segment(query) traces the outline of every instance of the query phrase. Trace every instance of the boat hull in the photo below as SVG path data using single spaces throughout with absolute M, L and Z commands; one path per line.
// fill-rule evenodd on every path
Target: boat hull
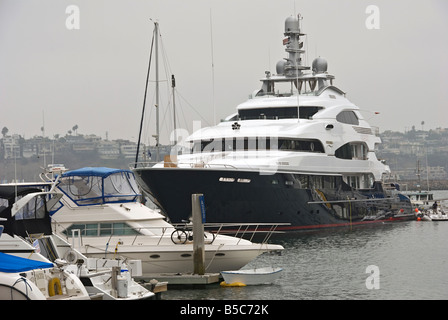
M 231 271 L 222 271 L 221 274 L 224 280 L 225 284 L 232 285 L 232 284 L 255 285 L 267 284 L 273 282 L 279 278 L 283 269 L 279 268 L 268 267 L 266 268 L 262 268 L 250 269 Z
M 219 170 L 203 168 L 152 168 L 134 168 L 137 180 L 144 191 L 152 195 L 172 222 L 177 223 L 189 219 L 191 215 L 191 195 L 197 193 L 205 195 L 206 223 L 289 223 L 289 226 L 279 226 L 276 230 L 291 231 L 381 223 L 387 221 L 415 219 L 409 200 L 397 202 L 387 198 L 382 188 L 361 192 L 353 190 L 343 182 L 340 176 L 324 176 L 277 172 L 272 174 L 263 174 L 257 171 L 231 170 Z M 367 219 L 364 217 L 374 215 L 381 210 L 400 212 L 403 208 L 401 216 L 389 215 L 381 219 Z M 383 198 L 384 201 L 361 202 L 360 199 Z M 345 199 L 356 199 L 357 201 L 343 200 Z
M 430 216 L 431 221 L 448 221 L 448 215 L 430 215 L 429 218 Z
M 168 273 L 181 273 L 188 274 L 193 273 L 194 269 L 193 256 L 193 245 L 179 245 L 179 250 L 174 250 L 168 247 L 164 250 L 163 246 L 155 247 L 149 247 L 141 246 L 130 248 L 120 247 L 117 254 L 124 256 L 129 260 L 141 260 L 142 264 L 142 276 L 137 278 L 152 278 L 155 274 Z M 259 255 L 266 251 L 283 250 L 281 246 L 262 244 L 256 244 L 252 245 L 237 245 L 233 246 L 225 245 L 207 246 L 205 253 L 205 264 L 206 272 L 211 273 L 218 273 L 224 270 L 240 269 L 256 258 Z M 105 255 L 104 251 L 98 250 L 93 250 L 91 247 L 87 249 L 81 248 L 84 254 L 90 257 L 99 258 L 103 258 Z M 113 258 L 116 254 L 112 252 L 107 254 L 107 258 Z

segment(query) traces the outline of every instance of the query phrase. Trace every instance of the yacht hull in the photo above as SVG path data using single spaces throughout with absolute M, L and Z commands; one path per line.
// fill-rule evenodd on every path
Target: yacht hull
M 291 231 L 332 227 L 370 224 L 396 220 L 407 220 L 415 218 L 409 200 L 396 201 L 388 197 L 378 184 L 376 189 L 360 191 L 353 190 L 343 182 L 341 176 L 319 175 L 311 175 L 277 172 L 273 174 L 265 174 L 255 171 L 233 170 L 219 170 L 204 168 L 134 168 L 137 180 L 144 190 L 154 197 L 172 223 L 188 220 L 191 214 L 191 194 L 199 193 L 204 194 L 207 223 L 289 223 L 289 226 L 279 226 L 276 230 Z M 377 216 L 379 211 L 389 212 L 389 215 Z M 398 212 L 403 209 L 402 214 L 394 216 L 393 211 Z
M 120 246 L 117 253 L 110 252 L 105 256 L 110 259 L 116 255 L 125 257 L 129 260 L 142 260 L 142 274 L 141 278 L 151 278 L 154 274 L 169 273 L 193 273 L 194 269 L 193 258 L 193 244 L 188 245 L 179 245 L 177 250 L 171 246 Z M 275 249 L 282 251 L 283 247 L 270 244 L 236 245 L 207 245 L 205 252 L 205 264 L 206 272 L 217 273 L 229 269 L 240 269 L 265 251 L 275 251 Z M 94 250 L 91 245 L 87 247 L 80 248 L 83 253 L 90 257 L 100 258 L 104 258 L 105 254 L 104 250 Z

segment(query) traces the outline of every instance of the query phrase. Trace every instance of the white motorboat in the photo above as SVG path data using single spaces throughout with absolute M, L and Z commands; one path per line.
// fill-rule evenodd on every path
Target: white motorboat
M 89 300 L 90 297 L 85 287 L 77 276 L 57 266 L 40 254 L 28 243 L 22 238 L 14 234 L 11 229 L 14 229 L 14 224 L 11 223 L 11 209 L 17 209 L 17 206 L 13 207 L 16 203 L 13 199 L 21 197 L 31 199 L 29 195 L 32 189 L 22 190 L 7 188 L 0 188 L 0 225 L 0 272 L 0 300 Z M 38 215 L 41 213 L 36 211 L 33 213 Z
M 0 252 L 0 300 L 89 300 L 90 297 L 84 286 L 78 277 L 58 267 L 55 267 L 52 263 L 33 260 Z
M 105 300 L 142 300 L 155 298 L 155 294 L 135 281 L 133 277 L 141 275 L 141 261 L 125 261 L 122 259 L 109 259 L 89 258 L 71 247 L 71 245 L 62 238 L 54 234 L 52 235 L 37 235 L 37 239 L 32 243 L 37 247 L 41 253 L 66 271 L 76 275 L 80 278 L 92 299 Z M 30 240 L 33 240 L 32 235 Z
M 42 188 L 49 189 L 55 184 L 55 189 L 64 193 L 59 205 L 52 213 L 53 229 L 54 233 L 70 241 L 73 247 L 87 257 L 114 259 L 120 257 L 129 260 L 142 260 L 142 276 L 135 278 L 151 279 L 161 273 L 193 273 L 193 248 L 191 227 L 185 224 L 177 228 L 164 220 L 167 218 L 157 211 L 139 202 L 140 196 L 133 172 L 128 170 L 105 168 L 83 168 L 62 173 L 53 181 L 50 175 L 44 179 L 50 182 L 33 184 Z M 284 250 L 281 245 L 270 244 L 266 242 L 256 243 L 243 238 L 243 232 L 240 232 L 238 237 L 208 232 L 204 233 L 205 260 L 205 272 L 212 273 L 233 269 L 240 269 L 264 252 L 278 252 Z M 260 229 L 268 227 L 261 224 Z M 269 230 L 274 231 L 271 224 Z
M 448 221 L 448 215 L 445 211 L 440 208 L 436 208 L 438 209 L 428 209 L 426 213 L 426 214 L 430 219 L 432 221 Z
M 220 285 L 224 286 L 230 286 L 253 285 L 268 284 L 273 282 L 279 278 L 283 269 L 279 267 L 266 267 L 262 268 L 244 269 L 239 270 L 227 271 L 222 271 L 221 274 L 224 280 L 225 281 Z
M 283 44 L 288 57 L 278 62 L 276 66 L 276 74 L 266 71 L 261 88 L 253 92 L 248 100 L 237 106 L 237 111 L 215 126 L 203 128 L 194 132 L 173 150 L 170 156 L 156 163 L 137 163 L 133 169 L 141 189 L 155 198 L 163 211 L 174 224 L 188 219 L 191 212 L 191 202 L 189 196 L 194 193 L 204 194 L 207 210 L 207 221 L 221 223 L 289 223 L 289 226 L 280 226 L 277 230 L 294 231 L 368 224 L 415 219 L 409 199 L 399 193 L 389 193 L 382 185 L 383 175 L 390 171 L 388 166 L 376 157 L 375 150 L 381 141 L 375 130 L 364 118 L 359 107 L 347 99 L 345 92 L 333 85 L 334 76 L 329 74 L 327 61 L 321 57 L 316 58 L 310 67 L 303 64 L 304 44 L 299 15 L 286 18 Z M 375 216 L 383 211 L 388 213 L 381 219 L 363 218 Z
M 124 300 L 147 299 L 156 296 L 151 292 L 131 279 L 131 270 L 122 260 L 89 259 L 75 250 L 63 239 L 51 233 L 51 224 L 49 211 L 59 200 L 64 194 L 55 191 L 43 192 L 34 188 L 21 188 L 14 186 L 0 186 L 0 200 L 4 205 L 1 214 L 5 229 L 5 233 L 0 240 L 0 251 L 11 253 L 19 259 L 37 261 L 53 267 L 53 263 L 57 266 L 49 271 L 43 270 L 40 277 L 46 279 L 50 289 L 42 294 L 52 297 L 62 295 L 66 298 L 73 298 L 72 292 L 64 287 L 67 281 L 63 282 L 63 276 L 73 278 L 70 282 L 77 282 L 77 285 L 83 287 L 77 291 L 87 293 L 86 298 L 108 300 Z M 53 287 L 49 283 L 51 274 L 61 274 L 53 281 L 60 291 L 50 291 Z M 8 276 L 12 278 L 18 275 Z

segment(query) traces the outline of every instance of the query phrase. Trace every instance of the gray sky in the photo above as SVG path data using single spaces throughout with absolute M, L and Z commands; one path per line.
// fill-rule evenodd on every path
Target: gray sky
M 275 73 L 275 64 L 286 56 L 282 43 L 285 18 L 298 12 L 303 16 L 302 29 L 307 35 L 306 48 L 308 65 L 317 56 L 325 57 L 329 63 L 328 72 L 336 76 L 335 85 L 347 92 L 347 97 L 365 111 L 364 116 L 382 132 L 389 129 L 400 131 L 409 130 L 414 124 L 418 130 L 424 120 L 424 130 L 448 126 L 448 94 L 446 76 L 448 69 L 448 1 L 444 0 L 243 0 L 103 0 L 0 0 L 0 128 L 7 127 L 10 134 L 17 133 L 28 138 L 41 134 L 41 127 L 45 122 L 45 134 L 50 137 L 57 133 L 64 135 L 76 124 L 82 134 L 95 134 L 112 139 L 123 138 L 137 141 L 149 54 L 154 24 L 150 19 L 158 21 L 162 37 L 160 59 L 161 99 L 160 114 L 162 143 L 166 143 L 168 134 L 172 131 L 171 88 L 166 86 L 170 75 L 175 73 L 177 86 L 176 103 L 179 126 L 191 132 L 193 120 L 200 120 L 202 126 L 214 124 L 214 111 L 218 120 L 234 112 L 237 104 L 245 101 L 250 93 L 259 88 L 265 69 Z M 143 142 L 154 144 L 154 81 L 149 85 Z M 79 29 L 69 30 L 65 22 L 71 15 L 65 11 L 70 4 L 79 7 Z M 365 12 L 368 5 L 376 5 L 379 10 L 379 29 L 367 29 L 366 22 L 372 14 Z M 151 77 L 153 81 L 155 67 L 152 67 Z

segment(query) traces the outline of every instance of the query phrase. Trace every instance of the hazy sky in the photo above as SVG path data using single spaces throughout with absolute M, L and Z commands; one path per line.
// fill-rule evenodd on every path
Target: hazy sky
M 167 141 L 167 135 L 173 129 L 172 119 L 171 88 L 166 86 L 172 73 L 176 76 L 176 104 L 179 126 L 191 132 L 193 120 L 200 120 L 203 126 L 214 124 L 214 109 L 217 121 L 236 111 L 235 107 L 261 86 L 260 79 L 268 69 L 275 74 L 275 64 L 286 56 L 282 43 L 285 18 L 298 12 L 303 16 L 302 29 L 307 35 L 305 46 L 308 64 L 319 55 L 328 60 L 328 72 L 336 76 L 335 85 L 347 92 L 347 97 L 365 111 L 365 117 L 382 132 L 389 129 L 400 131 L 409 130 L 414 124 L 419 130 L 423 120 L 425 130 L 448 126 L 448 94 L 446 77 L 448 69 L 448 1 L 444 0 L 228 0 L 87 0 L 0 0 L 0 128 L 7 127 L 10 134 L 17 133 L 28 138 L 40 134 L 44 123 L 46 136 L 64 135 L 76 124 L 80 134 L 94 134 L 111 139 L 123 138 L 137 141 L 154 20 L 159 22 L 162 37 L 160 59 L 161 98 L 160 113 L 162 143 Z M 148 95 L 143 142 L 153 144 L 155 131 L 154 66 L 152 66 Z M 365 11 L 370 4 L 378 8 L 377 29 L 368 29 L 365 22 L 373 16 Z M 79 7 L 79 29 L 68 29 L 66 21 L 72 22 L 73 11 L 65 12 L 70 4 Z

